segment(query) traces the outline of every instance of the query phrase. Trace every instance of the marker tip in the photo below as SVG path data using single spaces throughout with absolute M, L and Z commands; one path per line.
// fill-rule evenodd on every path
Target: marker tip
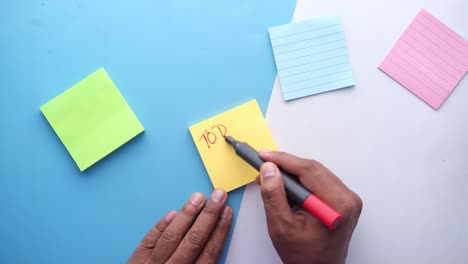
M 232 145 L 237 141 L 230 136 L 227 136 L 226 134 L 225 138 L 226 142 Z

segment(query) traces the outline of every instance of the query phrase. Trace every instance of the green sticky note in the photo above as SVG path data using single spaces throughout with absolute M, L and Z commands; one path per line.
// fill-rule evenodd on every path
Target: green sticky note
M 145 130 L 104 69 L 101 68 L 89 76 L 44 105 L 40 109 L 82 172 Z

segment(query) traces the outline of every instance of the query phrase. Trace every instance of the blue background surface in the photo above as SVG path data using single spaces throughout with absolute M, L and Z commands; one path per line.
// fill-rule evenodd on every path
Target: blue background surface
M 0 74 L 2 127 L 0 134 L 2 156 L 0 160 L 0 263 L 122 263 L 126 261 L 143 236 L 160 217 L 171 209 L 179 209 L 192 192 L 201 191 L 209 196 L 212 186 L 187 129 L 191 125 L 255 97 L 265 113 L 276 71 L 267 31 L 269 27 L 290 22 L 296 1 L 275 0 L 235 1 L 164 1 L 144 0 L 136 1 L 96 0 L 64 1 L 16 1 L 3 1 L 0 11 Z M 86 171 L 81 173 L 39 110 L 40 106 L 101 67 L 105 68 L 146 129 L 145 133 L 139 136 Z M 229 203 L 237 215 L 243 192 L 243 188 L 230 193 Z M 227 252 L 225 247 L 223 260 Z

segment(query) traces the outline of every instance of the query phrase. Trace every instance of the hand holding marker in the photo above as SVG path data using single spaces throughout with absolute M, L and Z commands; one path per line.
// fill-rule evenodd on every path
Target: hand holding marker
M 315 195 L 308 190 L 291 176 L 282 170 L 280 170 L 284 183 L 286 192 L 291 199 L 299 205 L 300 205 L 307 211 L 316 217 L 331 230 L 335 229 L 340 223 L 342 219 L 341 215 Z M 240 142 L 229 136 L 225 137 L 226 142 L 232 145 L 236 152 L 236 154 L 257 170 L 260 171 L 260 168 L 264 162 L 260 157 L 256 150 L 246 143 Z

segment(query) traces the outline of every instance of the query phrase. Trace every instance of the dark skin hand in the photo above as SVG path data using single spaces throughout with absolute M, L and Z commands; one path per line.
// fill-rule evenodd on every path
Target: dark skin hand
M 232 222 L 232 209 L 225 205 L 227 197 L 226 191 L 220 189 L 216 189 L 207 202 L 203 194 L 199 193 L 194 193 L 179 212 L 170 211 L 150 230 L 136 249 L 128 262 L 130 264 L 189 263 L 216 263 L 221 253 Z
M 261 186 L 261 192 L 266 214 L 269 235 L 277 252 L 284 263 L 344 264 L 352 234 L 356 226 L 363 206 L 360 197 L 345 186 L 343 182 L 329 170 L 317 161 L 304 159 L 282 152 L 261 151 L 260 155 L 265 162 L 262 167 L 257 181 Z M 172 211 L 165 215 L 148 233 L 132 255 L 128 263 L 133 264 L 180 263 L 217 263 L 232 222 L 232 209 L 225 205 L 227 194 L 222 190 L 215 190 L 209 201 L 205 203 L 205 197 L 199 193 L 195 193 L 179 212 Z M 277 166 L 296 176 L 301 183 L 342 215 L 343 219 L 341 225 L 334 230 L 330 230 L 307 212 L 301 209 L 293 212 L 290 208 L 286 197 L 283 181 Z
M 359 196 L 345 186 L 342 181 L 329 170 L 317 161 L 304 159 L 282 152 L 261 151 L 260 156 L 266 161 L 261 168 L 260 181 L 261 191 L 265 209 L 269 234 L 275 248 L 284 263 L 341 264 L 345 262 L 351 237 L 360 215 L 363 204 Z M 333 230 L 328 229 L 314 217 L 304 210 L 291 211 L 287 201 L 283 182 L 277 166 L 296 176 L 299 181 L 307 188 L 314 191 L 316 195 L 342 215 L 343 221 L 337 229 Z

